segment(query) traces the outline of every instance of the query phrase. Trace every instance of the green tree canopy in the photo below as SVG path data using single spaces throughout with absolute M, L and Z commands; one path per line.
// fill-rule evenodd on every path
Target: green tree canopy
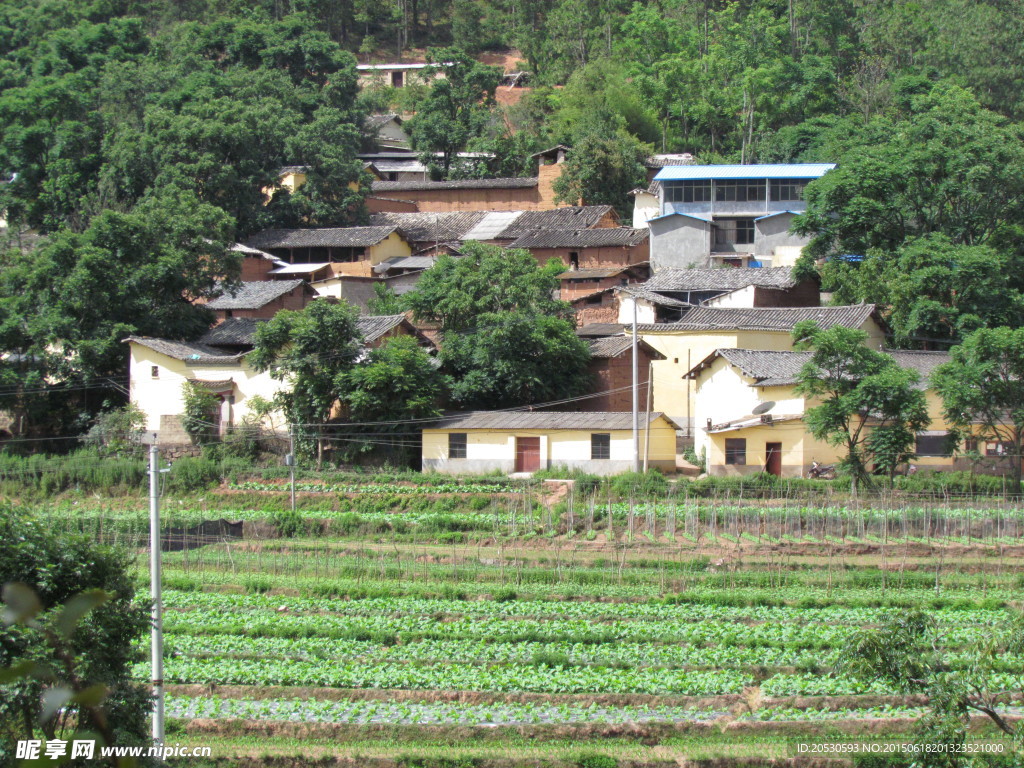
M 865 331 L 837 326 L 822 331 L 813 321 L 803 321 L 794 328 L 793 337 L 798 349 L 811 349 L 811 358 L 800 371 L 796 392 L 820 403 L 805 410 L 805 423 L 814 437 L 845 449 L 842 465 L 850 474 L 854 490 L 867 478 L 870 464 L 892 475 L 900 463 L 912 458 L 916 434 L 929 424 L 925 394 L 914 386 L 918 379 L 917 372 L 899 367 L 891 356 L 869 349 Z
M 932 376 L 932 384 L 942 399 L 945 419 L 954 427 L 954 436 L 959 439 L 975 438 L 996 442 L 1003 445 L 1015 494 L 1020 491 L 1022 456 L 1024 452 L 1024 372 L 1024 329 L 998 328 L 982 328 L 968 335 L 961 344 L 951 349 L 949 362 L 937 367 Z
M 471 329 L 445 334 L 440 358 L 450 378 L 451 398 L 459 407 L 489 409 L 525 405 L 569 398 L 586 393 L 591 382 L 586 368 L 590 355 L 587 343 L 577 336 L 572 322 L 557 317 L 521 311 L 505 311 L 480 315 Z
M 556 201 L 573 205 L 613 205 L 622 217 L 629 214 L 629 191 L 638 187 L 647 187 L 647 174 L 644 162 L 651 148 L 640 143 L 627 132 L 621 129 L 610 133 L 591 132 L 585 135 L 567 154 L 563 170 L 553 185 L 556 196 Z
M 0 585 L 23 584 L 36 593 L 42 610 L 31 625 L 0 626 L 0 669 L 32 662 L 50 671 L 58 681 L 68 682 L 67 658 L 60 654 L 71 656 L 81 689 L 102 684 L 109 692 L 99 701 L 116 745 L 144 745 L 150 743 L 147 723 L 150 704 L 148 691 L 136 683 L 132 667 L 143 657 L 137 644 L 149 628 L 148 606 L 136 600 L 134 568 L 126 553 L 95 543 L 91 538 L 55 531 L 20 507 L 0 506 Z M 40 723 L 42 693 L 49 686 L 43 677 L 27 676 L 0 687 L 0 735 L 9 745 L 18 739 L 59 738 L 75 717 L 57 718 L 53 710 Z M 91 610 L 83 620 L 67 624 L 69 631 L 66 640 L 58 622 L 62 607 L 88 589 L 106 592 L 106 601 Z M 70 709 L 79 709 L 80 731 L 101 731 L 94 709 L 67 703 Z M 60 648 L 43 638 L 47 629 L 59 636 Z
M 413 290 L 401 297 L 406 306 L 412 310 L 417 319 L 439 322 L 445 331 L 460 331 L 472 327 L 479 316 L 488 313 L 516 310 L 526 313 L 547 314 L 563 318 L 572 317 L 571 307 L 566 303 L 552 299 L 552 293 L 560 287 L 557 277 L 565 268 L 560 262 L 552 261 L 542 267 L 528 251 L 520 249 L 508 249 L 476 242 L 469 242 L 464 245 L 462 255 L 458 258 L 442 255 L 433 267 L 424 273 Z
M 318 464 L 323 462 L 328 424 L 336 419 L 344 377 L 356 364 L 362 352 L 362 339 L 357 325 L 358 313 L 354 307 L 344 302 L 334 304 L 324 301 L 314 301 L 300 311 L 282 311 L 258 327 L 255 337 L 255 347 L 248 357 L 250 363 L 257 371 L 270 371 L 271 376 L 286 383 L 287 387 L 275 396 L 275 402 L 283 411 L 299 439 L 299 445 L 307 452 L 315 452 Z

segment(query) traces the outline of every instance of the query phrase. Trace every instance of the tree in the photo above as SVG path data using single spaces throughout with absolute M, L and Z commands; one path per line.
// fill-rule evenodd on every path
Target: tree
M 899 464 L 913 457 L 912 449 L 917 433 L 929 424 L 925 394 L 914 386 L 918 379 L 917 372 L 900 368 L 891 356 L 869 349 L 865 344 L 868 335 L 863 331 L 837 326 L 822 331 L 813 321 L 803 321 L 794 328 L 793 337 L 799 350 L 812 349 L 811 358 L 800 371 L 796 393 L 822 402 L 805 410 L 805 423 L 814 437 L 846 450 L 842 465 L 850 474 L 854 492 L 868 477 L 868 465 L 872 463 L 892 475 Z
M 600 205 L 605 204 L 614 206 L 623 217 L 629 213 L 629 191 L 638 187 L 646 187 L 647 175 L 644 160 L 650 152 L 650 147 L 642 144 L 627 132 L 621 129 L 611 133 L 588 133 L 568 152 L 562 172 L 553 184 L 557 202 L 571 204 Z
M 969 92 L 941 82 L 923 93 L 909 91 L 904 98 L 905 110 L 895 117 L 881 116 L 869 122 L 846 147 L 836 169 L 807 185 L 807 212 L 794 221 L 794 231 L 814 236 L 808 248 L 816 258 L 839 254 L 865 254 L 876 248 L 890 257 L 911 240 L 932 233 L 942 233 L 953 245 L 999 245 L 1024 219 L 1020 202 L 1024 195 L 1024 137 L 1020 127 L 981 107 Z
M 333 304 L 323 301 L 314 301 L 300 311 L 281 311 L 257 328 L 254 348 L 247 358 L 254 369 L 261 372 L 269 370 L 272 377 L 285 382 L 287 386 L 275 396 L 275 402 L 282 410 L 298 436 L 298 445 L 306 454 L 315 453 L 318 466 L 323 462 L 328 423 L 335 420 L 341 395 L 340 385 L 345 374 L 353 368 L 362 353 L 362 342 L 357 323 L 358 313 L 354 307 L 344 302 Z
M 404 309 L 401 298 L 396 295 L 393 290 L 386 282 L 378 281 L 373 284 L 374 295 L 368 302 L 368 308 L 371 315 L 392 315 L 401 313 Z
M 436 363 L 412 336 L 399 336 L 388 339 L 378 347 L 370 350 L 364 362 L 342 374 L 339 388 L 343 402 L 348 406 L 348 419 L 358 425 L 346 431 L 354 435 L 353 441 L 343 444 L 342 453 L 349 455 L 372 450 L 380 445 L 383 452 L 400 460 L 408 458 L 414 452 L 411 448 L 419 439 L 419 421 L 440 415 L 439 403 L 444 392 L 444 381 Z
M 481 135 L 493 120 L 494 93 L 501 79 L 501 69 L 477 63 L 457 48 L 429 49 L 428 57 L 433 66 L 424 69 L 424 77 L 443 75 L 433 82 L 425 99 L 417 105 L 416 115 L 404 124 L 415 147 L 420 153 L 421 161 L 431 169 L 432 175 L 448 179 L 458 153 L 464 150 L 472 139 Z
M 150 743 L 147 722 L 150 705 L 149 693 L 135 682 L 132 666 L 143 659 L 138 643 L 149 627 L 148 607 L 136 599 L 132 560 L 123 552 L 96 543 L 89 537 L 53 531 L 45 522 L 34 518 L 24 509 L 7 504 L 0 508 L 0 579 L 8 609 L 0 633 L 0 665 L 7 679 L 0 689 L 0 734 L 9 744 L 19 739 L 60 738 L 73 730 L 96 733 L 117 745 L 144 745 Z
M 215 420 L 216 412 L 220 404 L 218 397 L 200 384 L 187 380 L 182 385 L 183 410 L 181 422 L 183 430 L 188 434 L 193 445 L 201 445 L 206 442 L 213 440 L 217 437 Z
M 471 327 L 480 315 L 511 310 L 567 318 L 573 317 L 571 307 L 566 303 L 552 299 L 552 293 L 560 287 L 557 277 L 566 268 L 560 262 L 551 261 L 542 268 L 528 251 L 520 249 L 508 249 L 471 241 L 464 244 L 462 256 L 458 258 L 442 255 L 431 269 L 425 272 L 414 289 L 402 297 L 404 304 L 412 310 L 417 320 L 439 321 L 445 332 L 460 331 Z
M 840 657 L 839 670 L 866 683 L 884 682 L 900 695 L 926 697 L 928 711 L 916 724 L 916 742 L 921 745 L 961 746 L 967 742 L 971 714 L 984 714 L 1000 731 L 1011 737 L 1011 755 L 1007 755 L 1007 765 L 1017 764 L 1024 731 L 1000 712 L 1005 694 L 1018 692 L 993 690 L 993 675 L 1003 671 L 1003 659 L 1024 649 L 1024 623 L 1019 615 L 1004 621 L 966 648 L 957 650 L 955 660 L 944 651 L 944 630 L 935 619 L 917 610 L 890 620 L 880 628 L 862 630 L 853 636 Z M 963 751 L 932 749 L 927 754 L 927 762 L 912 763 L 929 768 L 965 768 L 976 764 Z
M 591 383 L 586 367 L 590 357 L 588 345 L 576 333 L 572 323 L 561 318 L 518 310 L 480 314 L 472 328 L 445 334 L 441 354 L 444 369 L 453 378 L 450 387 L 452 400 L 463 408 L 503 408 L 569 398 L 585 393 Z
M 1002 447 L 1008 460 L 1014 495 L 1020 492 L 1022 456 L 1024 452 L 1024 362 L 1024 330 L 999 327 L 978 330 L 966 336 L 963 342 L 950 350 L 950 361 L 937 367 L 932 376 L 932 383 L 942 400 L 944 417 L 953 429 L 953 440 L 973 439 L 994 441 Z

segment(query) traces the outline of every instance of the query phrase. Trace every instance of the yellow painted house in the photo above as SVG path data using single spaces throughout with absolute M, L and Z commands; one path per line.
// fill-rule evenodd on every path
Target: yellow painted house
M 823 330 L 837 325 L 865 331 L 868 335 L 867 345 L 876 350 L 884 347 L 885 335 L 873 304 L 848 306 L 764 308 L 726 308 L 694 307 L 685 314 L 679 323 L 638 324 L 638 332 L 643 340 L 663 355 L 665 359 L 653 362 L 653 409 L 664 413 L 690 435 L 699 422 L 695 410 L 695 387 L 687 375 L 692 368 L 717 349 L 732 348 L 785 351 L 793 348 L 791 333 L 797 322 L 813 319 Z M 632 329 L 627 325 L 624 329 L 628 335 Z
M 555 467 L 564 467 L 601 475 L 614 475 L 634 468 L 631 412 L 599 412 L 481 411 L 456 414 L 444 418 L 422 430 L 422 470 L 446 473 L 529 472 Z M 640 451 L 641 461 L 646 450 L 649 466 L 668 471 L 675 471 L 676 425 L 659 412 L 640 416 Z
M 784 477 L 803 477 L 814 461 L 831 465 L 841 458 L 843 451 L 810 436 L 803 419 L 805 411 L 816 404 L 794 391 L 800 369 L 810 358 L 810 352 L 773 351 L 732 348 L 713 351 L 692 368 L 687 377 L 695 384 L 695 410 L 697 425 L 694 450 L 705 453 L 708 473 L 714 475 L 743 475 L 764 471 Z M 941 402 L 935 392 L 925 390 L 931 422 L 928 430 L 918 434 L 914 464 L 923 468 L 944 469 L 964 468 L 964 461 L 950 455 L 947 440 L 948 427 L 941 415 Z M 925 389 L 933 368 L 949 359 L 946 352 L 886 350 L 900 366 L 920 373 L 919 386 Z

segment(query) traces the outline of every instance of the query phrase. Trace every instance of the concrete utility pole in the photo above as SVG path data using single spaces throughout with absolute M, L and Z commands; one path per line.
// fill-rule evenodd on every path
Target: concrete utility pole
M 162 614 L 162 584 L 161 545 L 159 511 L 159 457 L 157 445 L 150 445 L 150 568 L 152 612 L 151 647 L 152 681 L 154 700 L 152 727 L 152 735 L 155 746 L 162 747 L 165 739 L 164 712 L 163 649 Z
M 637 315 L 637 296 L 633 293 L 632 348 L 632 419 L 633 463 L 634 471 L 640 472 L 639 427 L 638 356 Z
M 290 473 L 290 503 L 291 511 L 294 515 L 296 508 L 295 470 L 295 427 L 291 424 L 289 439 L 289 453 L 286 458 L 286 462 L 289 467 Z

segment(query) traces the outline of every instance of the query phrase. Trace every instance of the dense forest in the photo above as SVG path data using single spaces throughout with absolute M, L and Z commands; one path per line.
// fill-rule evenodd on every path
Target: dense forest
M 440 176 L 528 174 L 530 153 L 558 142 L 575 148 L 562 192 L 569 198 L 627 206 L 624 193 L 643 179 L 642 157 L 652 152 L 691 152 L 702 162 L 838 162 L 841 168 L 808 188 L 810 210 L 796 225 L 814 237 L 808 258 L 824 258 L 823 287 L 842 301 L 871 301 L 891 307 L 894 342 L 908 347 L 955 341 L 977 326 L 1022 323 L 1024 192 L 1024 5 L 1018 0 L 883 0 L 627 1 L 615 0 L 9 0 L 0 6 L 0 203 L 10 226 L 0 277 L 0 399 L 8 405 L 58 377 L 69 382 L 124 376 L 123 338 L 130 333 L 193 338 L 209 323 L 205 311 L 183 299 L 208 296 L 238 268 L 228 244 L 264 227 L 359 224 L 368 180 L 356 155 L 367 143 L 361 124 L 367 113 L 393 109 L 417 115 L 406 124 L 418 150 L 443 159 L 433 170 Z M 398 89 L 357 87 L 355 64 L 399 58 L 450 62 L 447 81 Z M 501 70 L 478 63 L 480 53 L 518 51 L 530 76 L 530 92 L 510 107 L 494 100 Z M 293 195 L 282 190 L 266 205 L 263 192 L 285 163 L 309 166 L 309 182 Z M 37 396 L 32 407 L 51 418 L 71 401 Z M 452 160 L 466 149 L 491 157 L 470 166 Z

